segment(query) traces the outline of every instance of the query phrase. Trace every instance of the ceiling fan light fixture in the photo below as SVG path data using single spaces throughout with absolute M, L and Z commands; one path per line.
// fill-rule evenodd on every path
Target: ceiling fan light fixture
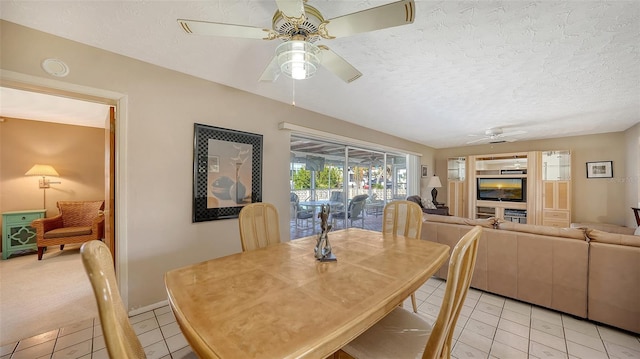
M 276 49 L 276 55 L 278 63 L 282 72 L 293 79 L 300 80 L 312 77 L 316 73 L 321 61 L 321 50 L 313 44 L 302 40 L 292 40 L 280 44 Z

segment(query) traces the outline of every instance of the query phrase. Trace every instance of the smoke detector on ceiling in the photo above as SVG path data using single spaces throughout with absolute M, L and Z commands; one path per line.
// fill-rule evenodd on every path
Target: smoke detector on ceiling
M 60 77 L 66 77 L 69 73 L 69 67 L 63 61 L 58 59 L 48 58 L 43 61 L 41 65 L 44 71 L 53 76 Z

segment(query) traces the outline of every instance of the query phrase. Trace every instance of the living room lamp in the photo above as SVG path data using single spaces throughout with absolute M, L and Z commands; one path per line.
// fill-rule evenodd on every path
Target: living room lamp
M 48 176 L 59 176 L 58 172 L 50 165 L 36 164 L 24 174 L 27 176 L 43 176 L 39 181 L 39 188 L 43 189 L 43 208 L 47 209 L 46 208 L 46 189 L 50 188 L 50 184 L 59 184 L 62 182 L 52 182 L 45 177 Z
M 438 203 L 436 199 L 437 195 L 437 188 L 443 187 L 439 178 L 439 177 L 434 174 L 434 176 L 430 178 L 428 183 L 427 186 L 433 188 L 431 192 L 432 198 L 432 203 L 437 206 Z

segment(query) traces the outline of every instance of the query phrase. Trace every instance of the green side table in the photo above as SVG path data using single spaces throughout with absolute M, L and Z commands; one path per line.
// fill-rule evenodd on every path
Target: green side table
M 30 225 L 33 220 L 45 217 L 46 209 L 33 210 L 6 212 L 2 213 L 2 259 L 6 260 L 12 253 L 21 252 L 29 250 L 37 250 L 36 235 L 36 230 Z

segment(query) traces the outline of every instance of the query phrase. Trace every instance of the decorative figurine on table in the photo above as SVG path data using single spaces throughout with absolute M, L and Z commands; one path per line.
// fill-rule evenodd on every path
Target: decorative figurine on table
M 329 215 L 330 211 L 330 206 L 327 204 L 323 204 L 319 213 L 318 216 L 321 220 L 321 232 L 317 240 L 316 246 L 314 250 L 316 259 L 323 262 L 328 261 L 336 261 L 337 259 L 332 252 L 331 246 L 328 239 L 328 233 L 332 226 L 328 222 Z

